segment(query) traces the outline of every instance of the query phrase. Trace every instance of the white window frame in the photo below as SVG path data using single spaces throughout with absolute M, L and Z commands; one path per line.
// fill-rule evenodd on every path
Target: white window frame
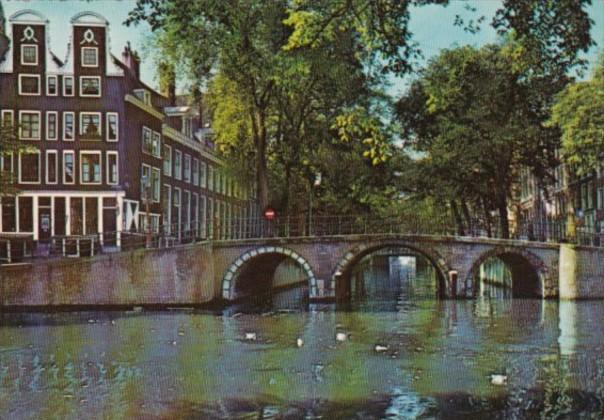
M 146 196 L 146 184 L 144 184 L 145 176 L 145 169 L 148 169 L 148 175 L 147 179 L 149 184 L 149 189 L 151 189 L 151 166 L 147 164 L 143 163 L 141 164 L 140 183 L 141 189 L 140 193 L 141 197 L 141 202 L 144 203 L 146 199 L 147 200 L 151 203 L 150 197 Z
M 192 164 L 191 155 L 185 153 L 184 155 L 183 168 L 183 181 L 187 183 L 191 183 L 192 180 L 191 175 L 192 168 L 191 166 Z M 188 166 L 187 164 L 188 161 Z
M 13 126 L 15 125 L 14 112 L 13 110 L 2 110 L 0 113 L 0 125 L 3 125 L 6 118 L 5 116 L 8 115 L 10 115 L 11 125 Z
M 161 158 L 161 134 L 157 132 L 153 131 L 152 132 L 152 143 L 151 141 L 152 147 L 152 154 L 154 157 Z
M 63 96 L 68 97 L 74 97 L 75 95 L 75 88 L 76 90 L 74 76 L 63 76 L 62 87 Z M 71 94 L 67 94 L 66 91 L 66 80 L 67 80 L 69 79 L 71 80 L 72 90 Z
M 182 153 L 179 149 L 175 150 L 175 156 L 180 156 L 179 162 L 180 161 L 179 169 L 177 172 L 176 167 L 176 157 L 174 160 L 174 178 L 177 180 L 182 180 L 183 164 L 183 158 Z
M 102 95 L 102 90 L 101 77 L 99 76 L 80 76 L 79 79 L 79 95 L 80 97 L 89 98 L 87 97 L 94 98 L 100 98 Z M 84 94 L 83 91 L 83 81 L 86 79 L 97 79 L 98 81 L 99 90 L 98 94 Z
M 119 114 L 116 112 L 107 112 L 106 115 L 106 138 L 107 142 L 118 142 L 119 140 Z M 111 139 L 109 138 L 110 128 L 109 130 L 110 124 L 110 117 L 115 117 L 116 125 L 116 137 L 115 139 Z
M 46 78 L 46 95 L 49 96 L 58 96 L 59 92 L 58 77 L 57 75 L 47 75 Z M 55 92 L 54 94 L 50 93 L 49 87 L 50 85 L 49 80 L 52 80 L 50 79 L 54 79 L 55 83 Z
M 84 67 L 91 68 L 95 68 L 99 67 L 99 51 L 98 47 L 82 47 L 81 49 L 80 62 L 81 66 Z M 86 50 L 93 50 L 95 53 L 95 64 L 85 64 L 85 60 L 84 59 Z
M 194 157 L 193 156 L 192 163 L 191 171 L 192 173 L 192 181 L 194 186 L 199 186 L 200 163 L 199 159 Z
M 143 125 L 142 130 L 142 135 L 141 139 L 142 151 L 143 153 L 148 155 L 153 156 L 153 131 L 149 128 Z M 145 134 L 148 133 L 149 135 L 151 150 L 149 151 L 145 148 L 147 147 L 145 143 Z
M 119 183 L 119 153 L 116 151 L 107 151 L 106 156 L 106 176 L 107 184 L 110 185 L 118 185 Z M 111 156 L 115 156 L 115 160 L 117 169 L 116 178 L 115 182 L 111 182 L 111 167 L 109 161 L 109 157 Z
M 103 180 L 102 179 L 102 152 L 99 150 L 81 150 L 79 154 L 79 169 L 80 185 L 101 185 Z M 82 159 L 84 155 L 95 155 L 99 156 L 99 163 L 100 169 L 99 171 L 100 175 L 100 179 L 98 182 L 94 182 L 84 181 L 83 175 L 82 164 L 83 159 Z
M 32 44 L 22 44 L 20 48 L 20 54 L 21 52 L 20 61 L 22 66 L 37 66 L 39 63 L 39 50 L 38 45 Z M 35 48 L 35 62 L 33 63 L 25 63 L 24 60 L 25 55 L 24 54 L 24 49 L 28 47 L 32 47 Z
M 65 185 L 74 185 L 76 182 L 77 165 L 76 158 L 76 154 L 74 150 L 63 150 L 62 157 L 63 157 L 62 162 L 62 183 Z M 65 156 L 71 154 L 73 158 L 73 170 L 72 174 L 73 180 L 72 182 L 67 182 L 66 179 L 66 171 L 65 167 L 66 161 Z
M 59 180 L 58 154 L 58 150 L 46 150 L 45 173 L 45 178 L 46 184 L 51 185 L 57 185 Z M 54 154 L 55 164 L 55 180 L 56 181 L 52 182 L 49 180 L 49 156 Z
M 202 159 L 200 162 L 200 181 L 199 183 L 201 188 L 207 188 L 207 164 Z
M 41 83 L 41 76 L 38 74 L 30 74 L 22 73 L 24 74 L 19 74 L 18 79 L 18 91 L 19 95 L 24 96 L 41 96 L 41 90 L 42 92 Z M 38 80 L 38 89 L 37 93 L 24 93 L 22 90 L 22 80 L 24 77 L 28 77 L 35 78 Z
M 168 203 L 167 209 L 169 214 L 163 214 L 163 207 L 162 209 L 162 213 L 164 225 L 164 230 L 167 227 L 166 233 L 170 234 L 172 230 L 171 227 L 171 223 L 172 205 L 173 207 L 172 198 L 172 188 L 170 184 L 163 184 L 164 187 L 167 187 L 167 197 L 164 196 L 164 202 Z
M 75 135 L 76 131 L 75 127 L 76 125 L 75 112 L 71 111 L 64 111 L 62 115 L 62 135 L 63 141 L 74 141 L 75 139 Z M 66 134 L 66 123 L 67 119 L 66 116 L 71 114 L 72 118 L 72 137 L 67 139 Z
M 41 112 L 42 111 L 32 110 L 19 110 L 19 137 L 20 140 L 32 140 L 37 141 L 41 140 L 42 125 Z M 37 114 L 38 118 L 38 122 L 39 126 L 38 131 L 38 136 L 36 137 L 26 138 L 22 136 L 22 129 L 21 125 L 22 117 L 23 114 Z
M 172 147 L 168 145 L 164 144 L 162 148 L 169 150 L 169 162 L 168 171 L 166 171 L 166 163 L 165 165 L 166 159 L 162 156 L 163 163 L 162 167 L 164 175 L 170 177 L 172 176 L 172 171 L 173 173 L 172 167 L 173 163 L 172 154 Z
M 84 120 L 83 116 L 91 115 L 98 116 L 99 120 L 98 128 L 99 130 L 99 136 L 98 141 L 102 140 L 102 113 L 100 112 L 80 112 L 79 115 L 79 125 L 78 123 L 79 128 L 78 132 L 80 137 L 80 140 L 85 134 L 83 128 L 83 124 Z
M 160 203 L 161 201 L 161 171 L 160 169 L 155 167 L 151 167 L 151 192 L 152 198 L 151 202 L 154 203 Z M 153 182 L 153 177 L 154 173 L 157 174 L 157 191 L 155 190 Z
M 47 111 L 46 114 L 46 122 L 45 120 L 46 125 L 45 129 L 46 133 L 46 140 L 50 141 L 54 141 L 58 140 L 59 123 L 58 116 L 58 112 L 56 111 Z M 51 115 L 54 115 L 55 119 L 55 135 L 53 136 L 50 135 L 49 126 L 50 128 L 49 120 Z
M 20 152 L 18 155 L 18 180 L 19 184 L 28 185 L 41 185 L 41 150 L 34 150 L 36 151 L 26 153 Z M 21 158 L 23 154 L 37 154 L 38 158 L 38 171 L 37 182 L 27 181 L 22 181 L 22 165 Z

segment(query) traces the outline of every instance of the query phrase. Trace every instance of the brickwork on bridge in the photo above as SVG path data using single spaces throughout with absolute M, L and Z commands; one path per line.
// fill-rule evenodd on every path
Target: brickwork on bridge
M 271 251 L 276 253 L 291 252 L 308 273 L 310 295 L 311 299 L 336 298 L 339 281 L 347 281 L 346 276 L 358 261 L 367 255 L 388 247 L 406 248 L 427 258 L 435 267 L 441 278 L 441 295 L 451 298 L 472 298 L 476 292 L 474 281 L 476 272 L 482 263 L 489 257 L 499 257 L 512 265 L 516 264 L 515 273 L 527 272 L 526 277 L 520 275 L 515 281 L 519 282 L 533 280 L 539 284 L 527 285 L 526 289 L 534 290 L 536 295 L 546 298 L 558 297 L 558 267 L 559 245 L 519 241 L 470 238 L 459 238 L 419 235 L 357 235 L 347 236 L 312 238 L 289 238 L 263 239 L 260 244 L 258 241 L 218 242 L 214 243 L 215 253 L 238 254 L 230 262 L 223 260 L 227 265 L 215 267 L 216 281 L 221 284 L 222 297 L 229 300 L 233 295 L 232 291 L 238 279 L 237 273 L 242 265 L 254 263 L 254 251 L 264 254 Z
M 241 297 L 237 291 L 254 293 L 254 287 L 238 287 L 246 283 L 269 279 L 265 270 L 280 274 L 293 266 L 290 262 L 284 270 L 282 263 L 289 261 L 299 266 L 300 272 L 294 271 L 295 282 L 307 280 L 311 299 L 335 299 L 347 280 L 346 276 L 364 256 L 390 248 L 407 248 L 412 255 L 423 255 L 432 263 L 441 278 L 440 288 L 443 296 L 451 298 L 472 298 L 476 294 L 475 275 L 482 263 L 491 257 L 498 257 L 511 266 L 514 278 L 512 283 L 521 284 L 520 291 L 534 291 L 536 297 L 569 299 L 604 298 L 604 249 L 519 241 L 437 236 L 403 235 L 350 236 L 316 237 L 207 242 L 160 250 L 152 249 L 110 254 L 91 258 L 38 260 L 31 264 L 0 265 L 0 308 L 12 307 L 77 305 L 90 306 L 121 305 L 193 305 L 204 304 L 216 299 L 231 300 Z M 274 281 L 263 286 L 290 286 L 287 282 Z

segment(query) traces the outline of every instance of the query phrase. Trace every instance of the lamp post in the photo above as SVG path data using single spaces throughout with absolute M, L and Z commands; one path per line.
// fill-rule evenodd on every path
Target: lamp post
M 322 179 L 322 174 L 318 171 L 315 175 L 314 181 L 312 185 L 310 186 L 309 191 L 309 213 L 308 220 L 309 226 L 308 230 L 309 236 L 312 236 L 312 208 L 313 192 L 313 188 L 320 186 Z

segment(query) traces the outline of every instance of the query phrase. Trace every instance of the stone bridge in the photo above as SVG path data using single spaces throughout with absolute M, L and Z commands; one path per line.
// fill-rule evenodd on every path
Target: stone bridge
M 217 287 L 216 294 L 226 300 L 234 300 L 252 293 L 256 283 L 271 277 L 276 268 L 285 260 L 292 260 L 302 270 L 307 281 L 311 300 L 327 300 L 337 298 L 346 293 L 352 269 L 363 257 L 389 248 L 406 249 L 410 254 L 423 256 L 435 267 L 439 281 L 439 295 L 448 298 L 472 298 L 476 292 L 475 278 L 481 264 L 490 257 L 496 257 L 503 261 L 513 274 L 513 295 L 548 298 L 559 297 L 560 245 L 513 240 L 425 235 L 380 234 L 376 235 L 353 235 L 312 238 L 281 238 L 254 240 L 218 241 L 213 243 L 214 283 Z

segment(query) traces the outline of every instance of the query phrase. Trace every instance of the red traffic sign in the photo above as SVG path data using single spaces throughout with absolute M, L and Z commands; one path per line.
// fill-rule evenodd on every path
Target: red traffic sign
M 268 220 L 272 220 L 275 218 L 276 214 L 275 210 L 271 208 L 267 208 L 264 212 L 264 217 Z

